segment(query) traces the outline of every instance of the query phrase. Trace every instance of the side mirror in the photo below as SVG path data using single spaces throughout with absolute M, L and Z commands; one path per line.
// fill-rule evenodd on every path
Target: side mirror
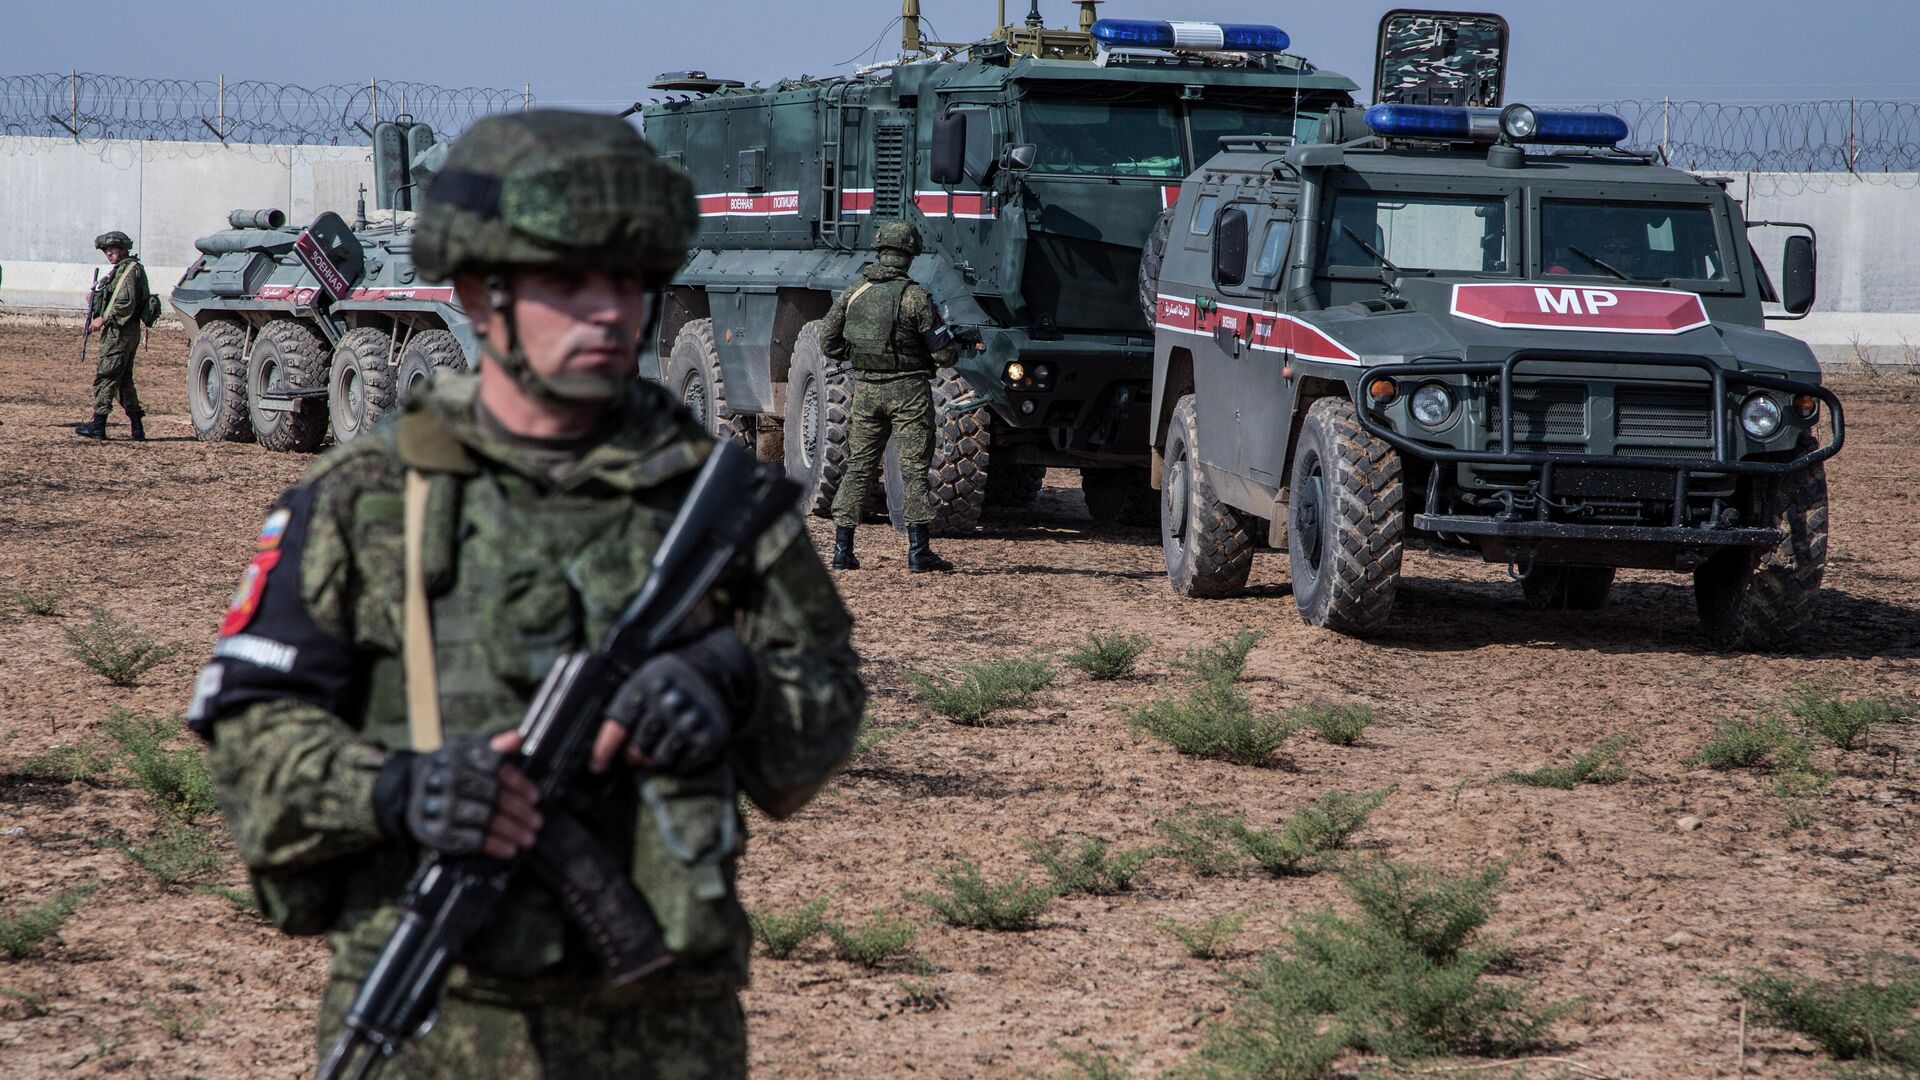
M 1785 241 L 1782 265 L 1782 305 L 1789 313 L 1797 315 L 1806 313 L 1813 306 L 1817 291 L 1817 253 L 1812 237 L 1804 235 L 1793 235 Z
M 1215 283 L 1224 286 L 1234 286 L 1243 283 L 1247 262 L 1249 239 L 1249 222 L 1246 212 L 1236 207 L 1230 207 L 1220 213 L 1216 221 L 1213 254 L 1213 272 Z
M 930 177 L 933 183 L 943 186 L 952 186 L 960 183 L 964 177 L 967 118 L 964 113 L 957 112 L 935 117 L 932 127 Z
M 1032 143 L 1020 143 L 1018 144 L 1007 144 L 1004 148 L 998 163 L 1000 168 L 1011 171 L 1022 172 L 1030 170 L 1037 159 L 1037 146 Z

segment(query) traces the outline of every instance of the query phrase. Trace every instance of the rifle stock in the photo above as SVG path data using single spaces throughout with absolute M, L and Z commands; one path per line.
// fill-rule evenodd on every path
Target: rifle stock
M 80 362 L 84 367 L 94 316 L 94 308 L 96 304 L 100 270 L 96 265 L 93 270 L 92 281 L 89 288 L 87 305 L 83 319 L 83 333 L 80 354 Z
M 609 702 L 621 682 L 667 642 L 732 561 L 798 499 L 792 482 L 761 470 L 747 451 L 725 442 L 716 445 L 657 551 L 641 588 L 596 647 L 557 658 L 518 727 L 524 739 L 516 763 L 539 790 L 542 804 L 558 805 L 582 774 Z M 430 1027 L 448 970 L 469 940 L 490 921 L 513 876 L 530 860 L 526 853 L 506 862 L 480 856 L 455 859 L 427 853 L 402 899 L 403 919 L 388 938 L 346 1014 L 344 1027 L 318 1070 L 319 1080 L 371 1077 L 407 1041 Z M 670 959 L 655 941 L 621 943 L 616 951 L 630 959 L 629 970 L 609 973 L 616 979 L 638 977 Z

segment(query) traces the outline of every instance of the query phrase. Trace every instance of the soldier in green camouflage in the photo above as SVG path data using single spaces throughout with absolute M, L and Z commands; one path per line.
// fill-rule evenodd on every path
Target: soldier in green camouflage
M 901 220 L 880 224 L 874 243 L 878 260 L 863 269 L 862 280 L 839 295 L 823 321 L 820 339 L 825 357 L 849 362 L 855 381 L 851 404 L 848 465 L 831 506 L 837 532 L 831 565 L 836 569 L 858 569 L 853 537 L 890 434 L 898 449 L 903 488 L 902 505 L 909 541 L 909 572 L 952 571 L 953 565 L 930 550 L 928 526 L 932 519 L 928 479 L 934 429 L 934 408 L 929 379 L 938 366 L 951 365 L 957 353 L 950 334 L 928 292 L 908 275 L 908 266 L 921 249 L 921 238 L 912 225 Z
M 106 422 L 117 397 L 129 419 L 133 441 L 144 441 L 143 412 L 133 380 L 133 362 L 142 334 L 141 314 L 146 310 L 150 291 L 144 269 L 137 256 L 131 254 L 132 240 L 126 233 L 114 229 L 95 238 L 95 247 L 103 252 L 112 270 L 96 287 L 89 300 L 90 331 L 101 334 L 93 393 L 93 419 L 74 428 L 77 436 L 106 439 Z
M 555 658 L 599 638 L 632 595 L 713 441 L 664 389 L 636 380 L 637 350 L 665 284 L 683 261 L 697 221 L 688 180 L 658 159 L 627 123 L 604 115 L 538 110 L 482 119 L 454 144 L 425 198 L 413 250 L 423 277 L 452 280 L 484 352 L 477 376 L 440 376 L 396 422 L 325 455 L 271 510 L 190 710 L 262 911 L 290 934 L 325 934 L 334 958 L 317 1028 L 322 1048 L 338 1034 L 356 987 L 398 918 L 397 902 L 422 851 L 509 858 L 541 842 L 539 791 L 505 758 L 519 747 L 516 725 Z M 649 660 L 620 688 L 589 765 L 599 779 L 572 809 L 647 901 L 673 962 L 617 989 L 602 983 L 586 940 L 540 881 L 517 875 L 492 923 L 458 956 L 434 1027 L 394 1057 L 390 1070 L 404 1077 L 740 1077 L 746 1074 L 745 1019 L 736 993 L 747 982 L 748 926 L 733 887 L 740 848 L 738 791 L 776 818 L 795 813 L 848 757 L 865 701 L 846 611 L 795 510 L 775 525 L 693 614 L 676 648 Z

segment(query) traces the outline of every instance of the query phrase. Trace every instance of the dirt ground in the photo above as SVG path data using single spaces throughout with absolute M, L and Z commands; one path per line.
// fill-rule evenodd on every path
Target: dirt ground
M 1284 555 L 1262 553 L 1244 597 L 1201 603 L 1170 593 L 1153 533 L 1093 528 L 1067 473 L 1055 472 L 1035 511 L 939 546 L 964 572 L 909 579 L 901 540 L 879 527 L 861 532 L 863 570 L 842 576 L 879 725 L 927 720 L 908 675 L 1005 655 L 1064 650 L 1090 631 L 1147 633 L 1156 643 L 1133 679 L 1097 684 L 1068 669 L 1007 726 L 972 729 L 933 719 L 867 752 L 812 807 L 785 824 L 756 819 L 741 886 L 748 904 L 784 908 L 829 894 L 834 915 L 860 918 L 877 906 L 927 921 L 919 940 L 934 1001 L 909 999 L 906 968 L 873 972 L 833 958 L 824 938 L 777 962 L 758 955 L 748 1009 L 757 1076 L 1042 1076 L 1065 1064 L 1055 1045 L 1137 1059 L 1138 1074 L 1182 1061 L 1229 999 L 1235 979 L 1300 911 L 1345 903 L 1332 875 L 1200 877 L 1168 858 L 1151 862 L 1132 895 L 1059 899 L 1031 932 L 1001 934 L 946 928 L 907 898 L 954 858 L 976 859 L 993 875 L 1036 874 L 1023 842 L 1087 832 L 1127 845 L 1155 842 L 1154 820 L 1205 803 L 1269 826 L 1324 792 L 1397 786 L 1357 842 L 1380 855 L 1460 870 L 1507 861 L 1507 887 L 1491 929 L 1516 945 L 1515 971 L 1546 999 L 1578 999 L 1545 1053 L 1614 1077 L 1735 1076 L 1740 1006 L 1728 978 L 1758 966 L 1857 976 L 1877 953 L 1920 954 L 1917 726 L 1878 730 L 1863 749 L 1821 756 L 1838 775 L 1827 794 L 1796 810 L 1761 775 L 1687 764 L 1717 720 L 1758 715 L 1799 680 L 1827 680 L 1853 694 L 1913 695 L 1920 644 L 1920 440 L 1911 424 L 1920 388 L 1885 381 L 1844 384 L 1851 438 L 1831 464 L 1833 540 L 1817 628 L 1802 651 L 1783 656 L 1718 655 L 1704 648 L 1683 578 L 1629 572 L 1602 613 L 1530 613 L 1500 566 L 1412 553 L 1391 632 L 1366 643 L 1303 627 L 1286 588 Z M 0 320 L 0 913 L 13 914 L 62 890 L 98 884 L 56 936 L 24 960 L 0 959 L 0 1074 L 297 1077 L 312 1070 L 311 1020 L 326 958 L 314 941 L 282 938 L 251 913 L 202 888 L 166 888 L 112 844 L 154 833 L 159 817 L 125 779 L 59 784 L 21 775 L 29 758 L 88 738 L 114 705 L 160 715 L 182 709 L 267 503 L 309 459 L 193 440 L 184 408 L 185 335 L 161 330 L 137 364 L 152 442 L 131 444 L 117 414 L 105 444 L 77 440 L 67 429 L 86 417 L 89 375 L 74 360 L 76 326 Z M 1249 690 L 1263 709 L 1315 701 L 1370 704 L 1379 718 L 1358 746 L 1341 749 L 1298 734 L 1273 769 L 1198 761 L 1129 735 L 1124 711 L 1168 685 L 1168 658 L 1245 628 L 1266 632 L 1249 665 Z M 115 690 L 67 655 L 63 631 L 96 606 L 186 649 L 128 690 Z M 1544 764 L 1613 735 L 1628 735 L 1625 781 L 1562 791 L 1497 783 L 1500 772 Z M 1151 923 L 1249 908 L 1256 913 L 1224 961 L 1193 960 Z M 1755 1027 L 1745 1034 L 1748 1073 L 1786 1078 L 1824 1075 L 1807 1042 Z M 59 617 L 26 614 L 13 589 L 70 589 Z M 244 888 L 236 863 L 207 883 Z

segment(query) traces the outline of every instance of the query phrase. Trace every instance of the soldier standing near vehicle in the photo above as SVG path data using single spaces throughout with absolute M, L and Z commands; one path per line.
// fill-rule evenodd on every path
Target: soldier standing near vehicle
M 950 333 L 927 291 L 907 274 L 912 260 L 921 250 L 921 238 L 912 225 L 901 220 L 881 223 L 874 242 L 878 260 L 864 268 L 861 280 L 838 296 L 823 321 L 820 338 L 825 357 L 849 362 L 855 381 L 852 397 L 847 468 L 831 506 L 836 532 L 832 566 L 836 569 L 859 569 L 854 552 L 854 533 L 890 434 L 897 446 L 903 483 L 902 505 L 909 541 L 909 572 L 952 571 L 953 565 L 930 550 L 928 527 L 933 517 L 929 501 L 928 471 L 932 454 L 934 411 L 930 380 L 937 367 L 952 365 L 956 352 Z
M 114 229 L 95 238 L 95 247 L 103 252 L 112 270 L 90 296 L 88 331 L 101 334 L 94 388 L 93 419 L 74 428 L 77 436 L 106 439 L 106 421 L 117 396 L 129 419 L 133 441 L 144 441 L 143 412 L 134 383 L 133 362 L 141 338 L 142 320 L 151 295 L 144 269 L 137 256 L 131 254 L 132 242 L 126 233 Z
M 637 348 L 665 284 L 685 259 L 696 221 L 689 183 L 614 117 L 542 109 L 481 120 L 454 144 L 419 216 L 414 252 L 423 277 L 452 280 L 484 353 L 478 376 L 441 376 L 397 421 L 326 455 L 270 511 L 188 718 L 204 737 L 224 812 L 266 914 L 290 934 L 326 933 L 334 961 L 318 1024 L 322 1049 L 335 1037 L 422 851 L 507 859 L 539 842 L 544 816 L 534 786 L 505 759 L 520 747 L 516 725 L 555 658 L 599 637 L 633 594 L 713 442 L 664 389 L 636 379 Z M 736 993 L 746 983 L 749 933 L 734 887 L 740 791 L 777 818 L 799 810 L 848 756 L 864 705 L 847 614 L 795 511 L 782 516 L 688 619 L 675 647 L 646 661 L 620 689 L 592 752 L 598 783 L 567 807 L 644 896 L 673 962 L 617 989 L 606 985 L 553 893 L 524 873 L 512 880 L 495 918 L 458 957 L 432 1030 L 400 1051 L 391 1068 L 403 1077 L 744 1077 L 746 1024 Z

